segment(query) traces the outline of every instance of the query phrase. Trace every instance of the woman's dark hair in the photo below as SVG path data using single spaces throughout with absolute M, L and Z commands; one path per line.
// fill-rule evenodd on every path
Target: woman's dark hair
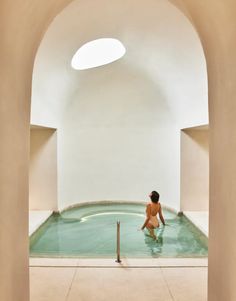
M 159 193 L 157 191 L 153 191 L 152 190 L 151 195 L 150 197 L 152 202 L 154 203 L 158 203 L 159 199 Z

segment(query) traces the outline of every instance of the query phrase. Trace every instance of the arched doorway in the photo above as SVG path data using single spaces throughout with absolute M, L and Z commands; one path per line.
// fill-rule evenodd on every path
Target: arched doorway
M 200 40 L 192 25 L 180 11 L 167 1 L 157 2 L 153 0 L 148 0 L 144 10 L 142 1 L 133 7 L 132 1 L 109 3 L 104 0 L 100 0 L 97 4 L 75 1 L 66 7 L 51 23 L 39 47 L 35 61 L 33 74 L 31 106 L 31 124 L 57 128 L 58 138 L 58 207 L 63 208 L 82 201 L 111 200 L 141 200 L 146 198 L 145 191 L 153 186 L 160 192 L 162 204 L 180 211 L 180 155 L 180 132 L 183 128 L 197 126 L 208 123 L 208 99 L 206 63 Z M 87 40 L 105 35 L 114 36 L 122 42 L 127 50 L 125 56 L 115 63 L 103 67 L 80 72 L 71 68 L 70 63 L 74 51 Z M 45 177 L 44 189 L 51 184 Z M 98 9 L 106 6 L 106 10 Z M 78 27 L 85 30 L 78 31 Z
M 2 141 L 1 150 L 1 172 L 0 176 L 1 186 L 1 240 L 5 246 L 1 251 L 1 279 L 3 279 L 0 295 L 4 300 L 28 300 L 28 256 L 27 231 L 28 167 L 29 123 L 31 80 L 34 57 L 41 38 L 51 20 L 71 1 L 55 1 L 33 4 L 28 1 L 11 4 L 4 0 L 1 4 L 1 28 L 3 28 L 1 54 L 1 137 Z M 191 20 L 198 32 L 201 39 L 207 60 L 209 88 L 210 126 L 210 222 L 209 284 L 209 301 L 216 300 L 234 300 L 236 295 L 234 284 L 235 275 L 235 256 L 236 246 L 233 240 L 235 230 L 234 213 L 236 209 L 234 198 L 236 191 L 234 184 L 236 169 L 236 164 L 234 156 L 236 148 L 235 133 L 235 117 L 236 109 L 234 100 L 235 90 L 234 82 L 236 77 L 235 67 L 236 61 L 234 53 L 236 46 L 234 42 L 235 33 L 235 22 L 233 13 L 236 5 L 230 0 L 217 5 L 213 0 L 204 3 L 200 3 L 193 0 L 183 0 L 181 5 L 179 1 L 173 1 Z M 223 211 L 225 220 L 220 219 Z

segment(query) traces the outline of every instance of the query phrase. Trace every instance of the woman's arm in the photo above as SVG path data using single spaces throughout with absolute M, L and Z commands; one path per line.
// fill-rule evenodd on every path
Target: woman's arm
M 146 210 L 146 219 L 142 227 L 141 226 L 141 230 L 143 230 L 145 228 L 149 221 L 151 213 L 151 209 L 150 205 L 147 205 Z
M 160 204 L 159 216 L 163 225 L 165 225 L 165 221 L 163 216 L 162 213 L 162 209 Z

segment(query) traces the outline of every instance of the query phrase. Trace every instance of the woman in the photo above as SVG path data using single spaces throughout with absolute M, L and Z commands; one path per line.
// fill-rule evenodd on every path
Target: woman
M 154 232 L 154 229 L 159 227 L 159 222 L 157 216 L 158 212 L 161 221 L 163 225 L 165 225 L 165 221 L 163 216 L 162 214 L 162 210 L 161 205 L 159 202 L 159 193 L 153 190 L 149 196 L 151 198 L 151 202 L 147 204 L 146 209 L 146 219 L 141 229 L 142 230 L 144 230 L 145 226 L 147 228 L 149 232 L 151 237 L 156 240 L 157 238 Z

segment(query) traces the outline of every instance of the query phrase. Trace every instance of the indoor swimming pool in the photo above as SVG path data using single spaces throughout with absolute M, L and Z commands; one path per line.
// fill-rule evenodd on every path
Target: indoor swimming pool
M 93 258 L 106 257 L 110 258 L 116 256 L 116 233 L 117 221 L 120 221 L 121 241 L 121 257 L 145 258 L 172 257 L 206 257 L 208 254 L 207 239 L 188 219 L 183 216 L 179 216 L 168 210 L 162 210 L 166 221 L 166 226 L 161 225 L 157 231 L 158 241 L 153 240 L 146 231 L 139 231 L 145 219 L 145 206 L 141 204 L 114 203 L 104 204 L 88 205 L 72 208 L 59 214 L 54 214 L 30 237 L 30 255 L 33 257 L 89 257 Z

